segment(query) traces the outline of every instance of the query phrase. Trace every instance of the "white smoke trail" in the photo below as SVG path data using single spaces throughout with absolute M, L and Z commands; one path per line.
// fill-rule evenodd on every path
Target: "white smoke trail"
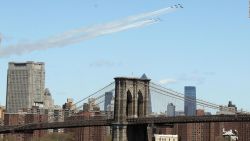
M 0 32 L 0 46 L 1 48 L 1 44 L 3 37 L 3 36 Z
M 40 40 L 33 42 L 29 42 L 21 43 L 13 45 L 10 45 L 6 47 L 0 48 L 0 57 L 8 56 L 13 55 L 18 55 L 31 52 L 34 51 L 57 47 L 63 47 L 68 45 L 77 43 L 90 39 L 100 36 L 114 33 L 134 28 L 138 28 L 153 24 L 158 22 L 160 21 L 155 18 L 157 17 L 164 14 L 175 11 L 177 9 L 172 7 L 169 7 L 151 12 L 145 13 L 138 15 L 128 17 L 124 19 L 94 26 L 86 27 L 78 29 L 68 31 L 52 37 L 46 39 Z M 1 35 L 0 37 L 0 42 L 1 40 Z

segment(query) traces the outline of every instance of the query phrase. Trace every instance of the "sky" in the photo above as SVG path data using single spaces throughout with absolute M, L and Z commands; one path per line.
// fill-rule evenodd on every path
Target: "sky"
M 39 1 L 25 0 L 21 1 L 15 0 L 1 1 L 0 3 L 0 104 L 5 105 L 8 62 L 23 62 L 28 61 L 45 62 L 46 76 L 46 87 L 50 89 L 56 104 L 61 105 L 70 97 L 77 101 L 85 97 L 113 81 L 113 77 L 124 76 L 140 77 L 144 72 L 154 82 L 183 93 L 185 86 L 197 86 L 197 97 L 218 104 L 226 105 L 230 99 L 240 108 L 250 111 L 249 95 L 250 73 L 250 20 L 248 16 L 248 0 L 239 1 L 213 0 L 206 1 L 188 0 L 125 0 L 121 1 L 113 0 L 77 0 L 73 1 L 63 0 L 45 0 Z M 165 8 L 180 3 L 184 8 L 150 18 L 143 19 L 138 22 L 154 22 L 150 24 L 117 32 L 99 32 L 98 27 L 114 21 L 122 21 L 128 17 Z M 91 37 L 68 42 L 59 46 L 46 46 L 40 42 L 52 43 L 50 39 L 64 40 L 61 35 L 67 35 L 78 29 L 86 29 L 93 28 L 95 32 L 85 33 L 81 37 L 91 36 Z M 18 53 L 10 49 L 7 55 L 2 55 L 6 49 L 14 46 Z M 45 47 L 29 51 L 23 50 L 33 47 Z

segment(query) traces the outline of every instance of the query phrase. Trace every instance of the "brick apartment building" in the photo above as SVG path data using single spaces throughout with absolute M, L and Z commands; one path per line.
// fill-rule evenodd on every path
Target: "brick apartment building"
M 8 113 L 4 115 L 4 125 L 20 125 L 20 126 L 24 124 L 25 118 L 25 114 L 23 113 Z M 4 137 L 6 141 L 12 141 L 10 140 L 19 141 L 24 141 L 24 134 L 5 134 Z
M 250 141 L 250 122 L 218 122 L 214 123 L 191 123 L 175 124 L 173 128 L 169 127 L 160 127 L 156 129 L 156 133 L 159 134 L 165 134 L 178 135 L 179 139 L 179 141 L 218 141 L 218 139 L 222 137 L 223 133 L 223 128 L 226 130 L 237 130 L 239 134 L 239 141 Z
M 32 123 L 45 122 L 48 120 L 48 116 L 44 114 L 25 113 L 6 113 L 4 116 L 4 125 L 18 125 L 23 126 L 21 125 Z M 14 134 L 8 134 L 4 135 L 4 137 L 6 140 L 7 141 L 34 141 L 35 138 L 37 138 L 41 137 L 46 134 L 47 134 L 47 130 L 38 130 L 40 131 L 35 131 L 32 133 L 26 133 L 18 134 L 20 133 Z
M 110 134 L 109 127 L 80 127 L 82 128 L 77 128 L 65 129 L 66 134 L 67 133 L 71 133 L 75 137 L 75 141 L 106 141 L 107 138 Z M 81 112 L 76 115 L 69 117 L 65 118 L 65 121 L 70 120 L 86 120 L 94 118 L 103 118 L 105 117 L 101 115 L 101 112 L 95 112 L 83 111 L 85 112 Z
M 26 114 L 24 120 L 25 124 L 31 123 L 35 123 L 44 122 L 48 121 L 48 115 L 42 114 L 43 115 L 37 114 Z M 31 134 L 25 134 L 25 141 L 30 141 L 30 140 L 34 141 L 34 139 L 37 139 L 47 134 L 48 134 L 48 130 L 37 130 L 35 131 Z

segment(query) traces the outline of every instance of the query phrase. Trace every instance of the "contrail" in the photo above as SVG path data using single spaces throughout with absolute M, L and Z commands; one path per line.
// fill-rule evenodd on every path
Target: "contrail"
M 3 37 L 3 36 L 0 32 L 0 46 L 1 48 L 1 44 Z
M 161 20 L 156 19 L 158 16 L 172 12 L 176 10 L 178 8 L 172 7 L 168 7 L 166 8 L 160 9 L 155 11 L 144 13 L 137 15 L 131 16 L 120 20 L 107 23 L 93 26 L 86 27 L 68 31 L 48 38 L 32 42 L 26 42 L 13 45 L 9 45 L 5 47 L 0 48 L 0 57 L 8 56 L 13 55 L 20 55 L 25 53 L 29 53 L 33 51 L 42 50 L 49 49 L 47 48 L 63 47 L 69 45 L 74 44 L 100 36 L 114 33 L 119 32 L 130 29 L 143 27 L 146 26 L 157 23 Z M 0 33 L 0 44 L 2 39 Z

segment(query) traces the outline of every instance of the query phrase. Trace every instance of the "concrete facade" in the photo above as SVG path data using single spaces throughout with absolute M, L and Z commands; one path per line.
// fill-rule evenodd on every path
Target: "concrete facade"
M 45 74 L 44 63 L 38 63 L 32 62 L 20 63 L 10 62 L 9 64 L 7 78 L 7 84 L 6 105 L 6 109 L 7 113 L 17 113 L 20 109 L 25 108 L 30 108 L 36 104 L 34 103 L 43 103 L 43 99 L 45 86 Z
M 175 108 L 176 108 L 174 104 L 173 103 L 169 103 L 167 106 L 167 116 L 175 116 Z
M 43 103 L 44 107 L 42 108 L 47 109 L 52 109 L 54 105 L 54 99 L 53 101 L 52 96 L 48 88 L 46 88 L 44 94 L 44 101 L 43 99 L 44 103 L 43 101 L 44 105 Z

